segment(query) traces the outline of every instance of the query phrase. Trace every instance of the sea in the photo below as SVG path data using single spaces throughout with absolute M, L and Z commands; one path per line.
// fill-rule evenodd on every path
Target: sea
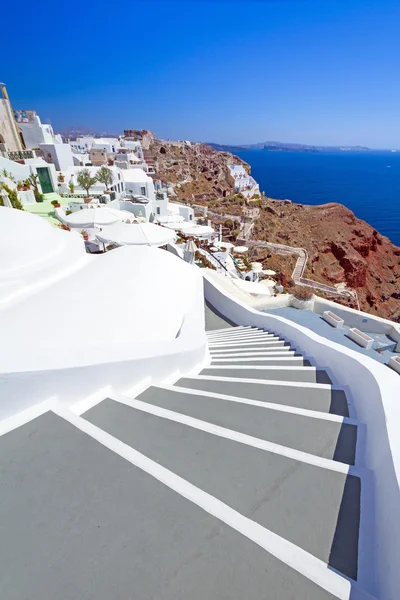
M 334 202 L 342 203 L 359 218 L 365 220 L 382 234 L 390 238 L 393 243 L 400 246 L 400 152 L 380 151 L 357 152 L 353 151 L 331 151 L 311 153 L 295 152 L 281 152 L 258 150 L 250 150 L 236 153 L 250 165 L 253 176 L 267 196 L 276 199 L 289 199 L 296 203 L 316 205 Z

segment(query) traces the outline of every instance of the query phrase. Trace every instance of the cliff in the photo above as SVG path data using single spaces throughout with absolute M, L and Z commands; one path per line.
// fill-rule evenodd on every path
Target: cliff
M 206 144 L 185 142 L 168 142 L 150 137 L 149 152 L 154 160 L 158 178 L 165 184 L 169 185 L 178 200 L 208 205 L 215 213 L 237 215 L 237 221 L 230 223 L 233 240 L 237 234 L 240 221 L 250 208 L 256 208 L 260 212 L 250 235 L 256 239 L 307 248 L 309 260 L 305 277 L 330 285 L 343 282 L 357 290 L 362 310 L 400 323 L 400 248 L 393 245 L 388 238 L 381 235 L 368 224 L 356 218 L 352 212 L 341 204 L 330 204 L 319 206 L 309 206 L 263 197 L 247 204 L 240 195 L 235 194 L 228 177 L 228 164 L 243 164 L 249 172 L 251 168 L 239 158 L 228 152 L 216 152 Z M 283 282 L 289 282 L 295 260 L 291 257 L 278 257 L 265 250 L 258 250 L 252 257 L 260 259 L 267 258 L 269 267 L 277 270 Z M 215 224 L 224 223 L 225 217 L 215 218 Z
M 234 191 L 232 186 L 228 179 L 228 164 L 242 164 L 249 170 L 249 165 L 236 156 L 228 152 L 215 152 L 207 145 L 202 143 L 176 142 L 165 141 L 155 138 L 150 143 L 149 150 L 155 163 L 158 180 L 172 188 L 172 193 L 181 201 L 205 202 L 231 195 Z

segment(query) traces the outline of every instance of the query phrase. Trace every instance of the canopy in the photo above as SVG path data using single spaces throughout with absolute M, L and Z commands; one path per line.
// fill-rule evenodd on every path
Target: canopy
M 178 214 L 169 214 L 167 215 L 161 215 L 157 216 L 157 221 L 160 223 L 177 223 L 175 224 L 181 223 L 184 221 L 184 217 Z
M 233 248 L 233 252 L 236 253 L 244 253 L 248 252 L 248 247 L 244 246 L 236 246 Z
M 239 279 L 234 279 L 233 282 L 236 286 L 245 291 L 251 294 L 270 296 L 271 294 L 270 288 L 266 286 L 259 283 L 256 283 Z
M 204 236 L 209 235 L 215 232 L 213 228 L 209 226 L 194 225 L 184 229 L 185 236 L 186 235 L 191 235 L 196 237 L 200 237 Z
M 133 213 L 112 208 L 105 207 L 103 208 L 85 208 L 68 215 L 63 216 L 62 218 L 64 222 L 72 227 L 91 228 L 98 226 L 106 226 L 126 220 L 135 218 Z
M 104 228 L 101 232 L 97 232 L 96 236 L 99 241 L 107 243 L 114 243 L 120 246 L 127 245 L 143 245 L 162 246 L 170 242 L 174 241 L 176 236 L 174 232 L 163 227 L 148 222 L 140 224 L 117 223 Z

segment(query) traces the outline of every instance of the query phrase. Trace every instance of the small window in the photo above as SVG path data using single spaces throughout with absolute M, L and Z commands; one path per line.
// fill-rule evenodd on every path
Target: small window
M 160 207 L 157 207 L 156 211 L 157 209 L 157 214 L 160 215 Z
M 193 216 L 191 213 L 189 216 L 189 220 L 193 220 Z
M 139 188 L 141 189 L 141 195 L 146 195 L 146 188 L 144 187 Z

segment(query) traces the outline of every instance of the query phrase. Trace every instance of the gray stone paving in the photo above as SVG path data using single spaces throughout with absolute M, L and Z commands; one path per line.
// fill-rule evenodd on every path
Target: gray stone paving
M 239 600 L 335 600 L 331 595 L 263 550 L 251 541 L 53 414 L 49 413 L 0 438 L 0 468 L 2 487 L 0 498 L 0 595 L 3 600 Z
M 151 387 L 137 397 L 137 399 L 183 414 L 259 438 L 319 456 L 354 465 L 357 435 L 357 426 L 301 416 L 228 401 L 220 399 L 182 393 L 155 387 Z
M 359 514 L 360 482 L 359 478 L 303 463 L 214 435 L 174 422 L 147 414 L 107 399 L 83 415 L 93 423 L 229 505 L 238 511 L 332 565 L 340 564 L 345 574 L 357 578 L 357 557 Z M 346 543 L 333 542 L 341 539 L 345 531 Z
M 256 400 L 288 405 L 295 407 L 324 412 L 328 412 L 344 416 L 349 416 L 347 401 L 344 391 L 340 390 L 333 390 L 329 388 L 323 389 L 316 387 L 312 388 L 291 386 L 277 385 L 270 386 L 264 383 L 253 383 L 251 384 L 239 381 L 212 380 L 191 378 L 181 378 L 176 383 L 177 386 L 201 390 Z M 214 360 L 212 364 L 217 364 Z
M 227 377 L 246 378 L 268 380 L 273 380 L 290 381 L 332 384 L 331 380 L 326 372 L 322 370 L 312 369 L 274 369 L 273 367 L 266 369 L 257 369 L 249 367 L 245 369 L 241 369 L 235 368 L 233 369 L 221 367 L 217 368 L 204 368 L 199 375 L 205 375 L 219 377 Z

